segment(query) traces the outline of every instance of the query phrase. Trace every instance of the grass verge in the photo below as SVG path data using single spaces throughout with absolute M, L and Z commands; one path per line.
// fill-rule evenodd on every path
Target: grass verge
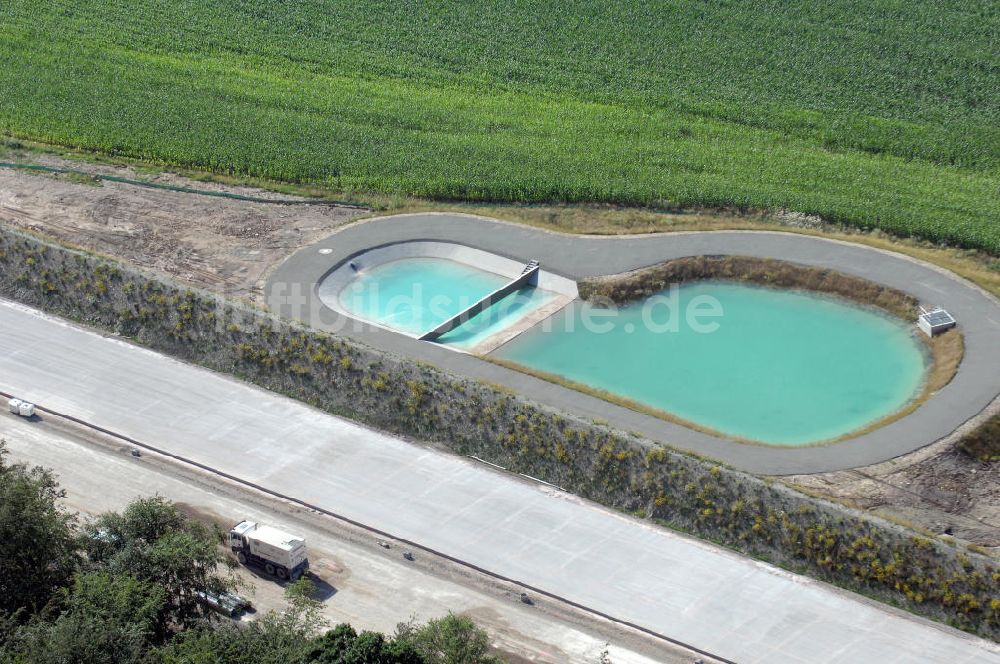
M 708 280 L 722 280 L 785 289 L 798 289 L 829 294 L 867 306 L 876 307 L 907 322 L 915 320 L 919 309 L 919 302 L 913 297 L 896 289 L 828 269 L 802 265 L 781 260 L 742 256 L 693 256 L 669 260 L 663 263 L 622 274 L 602 276 L 584 280 L 579 285 L 580 296 L 586 300 L 602 299 L 621 304 L 645 298 L 674 284 Z
M 958 443 L 958 449 L 974 459 L 986 462 L 995 462 L 1000 461 L 1000 415 L 991 418 L 985 422 L 978 428 L 961 438 Z

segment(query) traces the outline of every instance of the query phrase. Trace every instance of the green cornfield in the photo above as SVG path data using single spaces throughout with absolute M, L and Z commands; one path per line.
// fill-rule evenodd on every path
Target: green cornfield
M 1000 10 L 994 0 L 832 0 L 825 2 L 526 0 L 421 3 L 317 0 L 50 0 L 44 3 L 10 0 L 0 4 L 0 133 L 178 166 L 322 185 L 348 191 L 401 193 L 433 198 L 493 201 L 597 201 L 627 204 L 792 209 L 839 222 L 1000 253 Z

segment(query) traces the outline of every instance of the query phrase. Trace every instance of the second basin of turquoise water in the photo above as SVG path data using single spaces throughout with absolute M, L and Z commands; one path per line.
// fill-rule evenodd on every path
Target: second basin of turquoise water
M 778 445 L 796 446 L 838 438 L 889 415 L 906 405 L 920 390 L 925 370 L 925 356 L 909 327 L 885 315 L 831 298 L 798 292 L 711 282 L 679 287 L 676 312 L 681 322 L 676 331 L 654 331 L 644 322 L 666 323 L 667 306 L 643 310 L 643 302 L 618 308 L 617 315 L 600 318 L 600 333 L 584 323 L 590 305 L 577 303 L 495 351 L 496 356 L 628 398 L 730 436 Z M 719 324 L 715 332 L 700 332 L 685 323 L 682 315 L 689 304 L 712 297 L 721 306 L 722 316 L 701 320 Z

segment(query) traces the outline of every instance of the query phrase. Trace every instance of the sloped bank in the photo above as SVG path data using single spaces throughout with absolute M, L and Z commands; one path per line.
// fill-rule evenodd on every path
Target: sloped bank
M 530 403 L 503 389 L 456 376 L 355 342 L 306 328 L 247 307 L 181 287 L 102 258 L 69 249 L 7 229 L 0 229 L 0 295 L 134 339 L 146 346 L 219 371 L 233 373 L 266 388 L 283 392 L 326 410 L 388 430 L 428 440 L 561 485 L 582 496 L 726 545 L 742 552 L 878 598 L 996 640 L 1000 639 L 1000 571 L 995 560 L 698 458 L 651 445 L 626 434 Z
M 591 301 L 602 298 L 621 304 L 643 299 L 667 288 L 671 285 L 707 280 L 723 280 L 786 289 L 799 289 L 829 294 L 881 309 L 894 316 L 909 321 L 915 320 L 919 312 L 919 301 L 912 296 L 896 289 L 832 270 L 796 264 L 792 262 L 748 256 L 691 256 L 671 260 L 649 267 L 623 274 L 584 279 L 579 285 L 581 298 Z

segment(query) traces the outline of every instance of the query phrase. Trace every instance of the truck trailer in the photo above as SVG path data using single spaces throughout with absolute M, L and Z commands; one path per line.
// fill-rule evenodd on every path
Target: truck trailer
M 241 564 L 260 567 L 269 575 L 282 580 L 297 580 L 308 568 L 308 563 L 305 540 L 268 526 L 260 525 L 255 522 L 243 520 L 230 530 L 230 546 Z

